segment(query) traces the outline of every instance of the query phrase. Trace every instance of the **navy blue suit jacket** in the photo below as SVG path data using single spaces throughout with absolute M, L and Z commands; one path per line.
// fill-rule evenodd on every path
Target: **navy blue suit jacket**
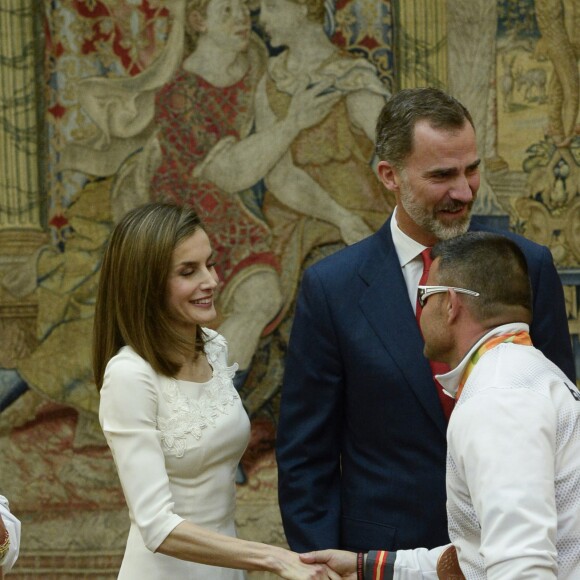
M 291 548 L 298 551 L 336 547 L 355 550 L 434 547 L 448 542 L 445 501 L 446 423 L 427 360 L 422 356 L 423 341 L 411 306 L 391 234 L 389 220 L 377 233 L 318 262 L 305 272 L 299 294 L 286 363 L 277 440 L 277 458 L 279 470 L 279 498 L 285 532 Z M 505 234 L 517 241 L 527 257 L 534 294 L 534 318 L 531 328 L 532 342 L 575 381 L 574 364 L 564 305 L 563 290 L 548 249 L 513 234 Z

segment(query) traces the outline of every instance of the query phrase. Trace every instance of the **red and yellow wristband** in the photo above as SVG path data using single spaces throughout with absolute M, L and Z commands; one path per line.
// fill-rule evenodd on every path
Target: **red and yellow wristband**
M 394 580 L 394 567 L 396 556 L 396 552 L 390 552 L 383 550 L 377 551 L 369 551 L 364 562 L 364 569 L 363 576 L 357 576 L 358 580 Z

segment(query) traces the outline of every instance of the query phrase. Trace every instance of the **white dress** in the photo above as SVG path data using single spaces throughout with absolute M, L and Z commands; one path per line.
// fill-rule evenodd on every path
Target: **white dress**
M 101 425 L 114 458 L 129 510 L 131 525 L 119 579 L 128 580 L 204 579 L 211 580 L 242 580 L 245 576 L 242 571 L 209 566 L 188 562 L 154 552 L 173 529 L 184 519 L 219 533 L 235 536 L 234 514 L 235 508 L 235 475 L 237 466 L 249 440 L 249 420 L 232 382 L 237 365 L 227 367 L 227 345 L 225 339 L 214 331 L 204 329 L 209 338 L 205 347 L 208 360 L 213 370 L 213 377 L 204 384 L 172 379 L 157 374 L 148 363 L 126 345 L 108 362 L 101 391 L 99 416 Z

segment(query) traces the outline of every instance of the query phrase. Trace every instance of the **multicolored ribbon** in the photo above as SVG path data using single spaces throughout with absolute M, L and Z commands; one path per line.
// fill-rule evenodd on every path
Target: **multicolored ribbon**
M 532 346 L 531 338 L 528 331 L 519 331 L 495 336 L 483 343 L 471 357 L 459 382 L 459 386 L 455 398 L 456 402 L 458 400 L 463 388 L 475 366 L 482 356 L 487 352 L 496 346 L 502 343 L 511 343 L 528 346 Z

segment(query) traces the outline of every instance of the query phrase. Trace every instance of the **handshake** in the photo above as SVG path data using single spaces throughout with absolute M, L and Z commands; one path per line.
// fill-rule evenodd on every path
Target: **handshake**
M 312 577 L 317 579 L 322 578 L 328 578 L 334 580 L 344 579 L 351 580 L 364 579 L 364 573 L 363 569 L 364 563 L 364 555 L 342 550 L 332 549 L 326 549 L 328 550 L 314 551 L 298 555 L 301 561 L 306 564 L 312 564 L 316 570 L 318 575 Z
M 330 549 L 300 554 L 281 548 L 269 547 L 274 552 L 270 554 L 275 560 L 270 568 L 276 574 L 286 580 L 338 580 L 342 579 L 353 580 L 364 577 L 360 566 L 364 564 L 364 556 L 351 552 L 340 550 Z
M 344 579 L 349 580 L 359 580 L 380 578 L 382 580 L 396 579 L 398 577 L 395 562 L 396 558 L 389 558 L 387 551 L 376 551 L 365 554 L 333 549 L 314 551 L 298 555 L 302 564 L 308 564 L 310 569 L 305 578 L 315 580 L 328 578 L 334 580 Z M 449 545 L 441 553 L 438 559 L 435 572 L 439 580 L 466 580 L 459 566 L 456 550 L 453 545 Z M 423 573 L 417 569 L 416 574 L 417 579 L 423 578 Z M 411 578 L 407 574 L 404 578 Z M 430 578 L 434 577 L 429 573 Z M 406 573 L 410 572 L 406 568 Z M 301 578 L 305 576 L 295 576 Z

